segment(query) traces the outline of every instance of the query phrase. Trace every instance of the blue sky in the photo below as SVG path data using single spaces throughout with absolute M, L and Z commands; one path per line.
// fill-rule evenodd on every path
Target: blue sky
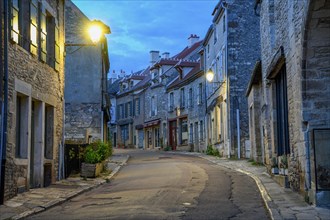
M 202 39 L 205 35 L 208 28 L 211 24 L 212 18 L 211 13 L 218 1 L 214 0 L 146 0 L 142 1 L 128 0 L 72 0 L 88 18 L 101 20 L 111 28 L 112 34 L 107 35 L 111 67 L 110 74 L 115 70 L 117 74 L 122 68 L 127 73 L 134 72 L 146 68 L 149 63 L 149 50 L 159 50 L 160 54 L 164 52 L 170 52 L 170 56 L 174 55 L 187 46 L 187 38 L 192 34 L 197 34 Z

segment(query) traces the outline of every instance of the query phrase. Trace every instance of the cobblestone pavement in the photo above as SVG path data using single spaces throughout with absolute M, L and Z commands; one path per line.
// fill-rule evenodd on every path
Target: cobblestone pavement
M 266 168 L 263 166 L 257 166 L 253 165 L 246 160 L 233 160 L 211 156 L 199 153 L 191 152 L 174 152 L 177 153 L 181 153 L 185 154 L 194 155 L 203 158 L 221 166 L 244 173 L 248 175 L 254 179 L 260 191 L 266 206 L 270 214 L 272 219 L 278 220 L 283 219 L 297 219 L 306 220 L 319 219 L 330 220 L 330 209 L 317 207 L 309 205 L 305 202 L 303 197 L 299 194 L 297 192 L 293 192 L 291 189 L 285 188 L 276 183 L 266 171 Z
M 41 212 L 54 206 L 62 203 L 82 193 L 97 187 L 98 186 L 105 183 L 117 173 L 123 165 L 125 165 L 129 157 L 128 155 L 120 154 L 116 153 L 116 148 L 114 154 L 107 162 L 107 172 L 102 173 L 101 177 L 95 178 L 90 178 L 84 179 L 80 177 L 71 177 L 57 182 L 45 188 L 30 189 L 29 191 L 19 194 L 15 197 L 5 202 L 4 205 L 0 205 L 0 220 L 9 219 L 22 219 L 26 217 L 36 213 Z

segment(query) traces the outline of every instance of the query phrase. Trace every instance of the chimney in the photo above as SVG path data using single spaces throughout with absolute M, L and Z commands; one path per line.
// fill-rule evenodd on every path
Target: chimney
M 189 38 L 188 36 L 188 47 L 190 47 L 195 44 L 195 43 L 199 41 L 199 36 L 198 36 L 195 34 L 191 34 Z
M 164 58 L 168 59 L 170 54 L 169 52 L 165 52 L 163 53 L 162 54 L 162 58 Z
M 153 66 L 159 59 L 159 51 L 150 51 L 150 66 Z

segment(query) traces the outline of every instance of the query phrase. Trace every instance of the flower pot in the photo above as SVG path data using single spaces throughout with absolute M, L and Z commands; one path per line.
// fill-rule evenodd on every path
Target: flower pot
M 81 172 L 80 176 L 88 178 L 95 178 L 95 177 L 99 176 L 103 169 L 103 163 L 89 164 L 91 163 L 82 163 L 81 168 Z
M 288 173 L 288 169 L 285 169 L 284 171 L 284 175 L 286 175 L 287 177 Z
M 279 169 L 275 167 L 271 169 L 273 175 L 274 174 L 279 174 Z

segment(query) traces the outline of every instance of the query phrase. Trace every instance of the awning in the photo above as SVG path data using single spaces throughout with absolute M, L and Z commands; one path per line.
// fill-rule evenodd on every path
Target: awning
M 144 128 L 149 127 L 156 126 L 160 124 L 160 119 L 156 119 L 156 120 L 149 121 L 144 123 Z

